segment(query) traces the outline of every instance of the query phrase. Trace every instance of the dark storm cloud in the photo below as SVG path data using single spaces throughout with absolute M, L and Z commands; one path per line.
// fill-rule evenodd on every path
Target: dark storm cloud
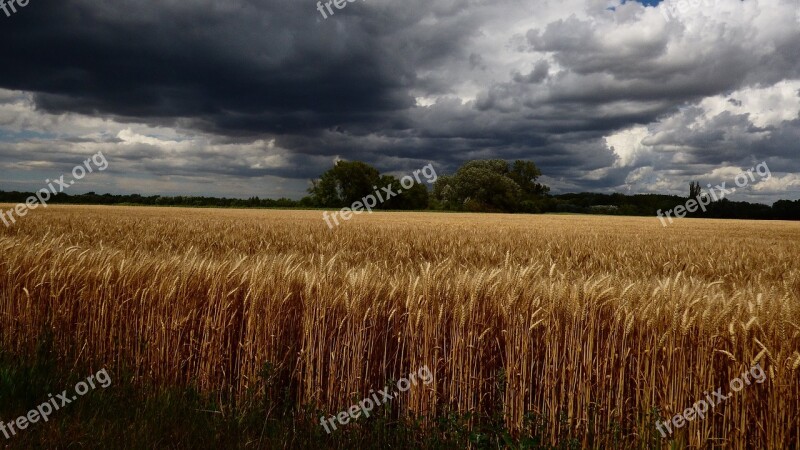
M 584 189 L 610 189 L 624 184 L 630 173 L 642 169 L 676 173 L 741 162 L 757 154 L 780 161 L 791 160 L 800 128 L 797 120 L 773 121 L 769 126 L 755 126 L 747 111 L 717 112 L 711 117 L 696 104 L 704 99 L 746 89 L 768 87 L 780 81 L 800 79 L 800 31 L 776 9 L 792 5 L 780 0 L 762 0 L 756 10 L 734 24 L 704 19 L 698 14 L 667 22 L 653 9 L 629 2 L 610 11 L 606 2 L 596 0 L 553 2 L 534 7 L 524 0 L 413 0 L 406 2 L 355 1 L 326 20 L 316 11 L 316 1 L 191 0 L 93 2 L 89 0 L 36 0 L 0 24 L 0 39 L 7 44 L 0 54 L 0 87 L 32 93 L 36 109 L 43 114 L 72 113 L 124 123 L 149 124 L 202 135 L 201 144 L 191 151 L 169 139 L 149 143 L 131 134 L 128 142 L 116 136 L 66 136 L 57 150 L 71 144 L 115 145 L 127 168 L 159 176 L 201 174 L 246 178 L 272 176 L 299 179 L 313 178 L 338 158 L 363 160 L 392 171 L 410 170 L 430 161 L 448 173 L 466 160 L 478 158 L 532 159 L 551 177 Z M 605 138 L 640 125 L 653 132 L 641 138 L 642 149 L 610 148 Z M 734 109 L 748 107 L 738 96 L 722 101 Z M 24 151 L 16 146 L 2 155 L 6 160 Z M 51 155 L 38 144 L 30 146 L 42 155 Z M 786 164 L 787 171 L 797 170 L 796 164 Z
M 2 53 L 3 67 L 0 83 L 7 88 L 37 92 L 37 105 L 46 111 L 112 115 L 170 124 L 177 117 L 197 119 L 198 125 L 225 133 L 248 132 L 291 133 L 351 122 L 367 127 L 383 122 L 385 114 L 414 104 L 406 91 L 416 78 L 412 67 L 387 54 L 376 39 L 355 26 L 352 31 L 339 33 L 335 24 L 317 22 L 312 10 L 292 6 L 298 2 L 217 2 L 233 4 L 229 9 L 215 10 L 213 2 L 119 2 L 114 5 L 85 2 L 36 1 L 0 28 L 0 38 L 16 44 Z

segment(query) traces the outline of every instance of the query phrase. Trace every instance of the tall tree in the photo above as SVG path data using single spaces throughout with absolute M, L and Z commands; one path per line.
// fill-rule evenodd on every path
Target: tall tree
M 700 183 L 698 182 L 690 182 L 690 188 L 689 199 L 695 199 L 700 197 L 701 195 L 701 190 Z
M 373 192 L 380 181 L 380 175 L 377 169 L 365 163 L 358 161 L 338 161 L 333 167 L 327 171 L 317 180 L 312 180 L 313 185 L 309 190 L 312 200 L 317 206 L 338 208 L 348 206 Z
M 513 179 L 527 196 L 541 196 L 549 193 L 549 187 L 536 182 L 542 174 L 538 167 L 531 161 L 516 160 L 513 165 L 510 172 L 509 177 Z
M 450 209 L 464 209 L 474 211 L 504 211 L 511 212 L 531 210 L 534 208 L 523 204 L 536 196 L 540 196 L 548 192 L 548 188 L 536 182 L 541 173 L 532 162 L 516 161 L 512 169 L 505 160 L 474 160 L 466 163 L 452 176 L 440 176 L 434 188 L 434 198 L 444 207 Z
M 408 189 L 402 187 L 400 180 L 390 175 L 383 175 L 380 180 L 379 187 L 391 186 L 391 191 L 398 194 L 385 201 L 379 208 L 394 210 L 420 210 L 427 209 L 429 201 L 429 195 L 427 187 L 423 184 L 415 183 Z

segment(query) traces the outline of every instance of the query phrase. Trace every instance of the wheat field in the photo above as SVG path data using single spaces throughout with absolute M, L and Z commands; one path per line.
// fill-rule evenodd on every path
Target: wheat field
M 267 362 L 286 381 L 293 403 L 336 413 L 391 380 L 428 365 L 435 381 L 414 388 L 391 402 L 398 415 L 436 416 L 448 412 L 500 414 L 509 430 L 521 430 L 527 413 L 549 418 L 545 433 L 555 438 L 563 421 L 585 447 L 608 448 L 611 437 L 603 432 L 618 425 L 629 445 L 654 430 L 651 410 L 668 419 L 759 362 L 768 380 L 742 389 L 703 420 L 695 420 L 675 434 L 679 446 L 697 448 L 799 448 L 800 439 L 800 223 L 685 219 L 666 229 L 655 218 L 555 215 L 542 216 L 415 213 L 378 213 L 358 216 L 331 232 L 318 211 L 227 210 L 126 207 L 52 206 L 33 211 L 11 228 L 0 228 L 0 346 L 17 355 L 32 355 L 46 330 L 64 366 L 82 362 L 132 370 L 136 380 L 167 386 L 192 384 L 228 399 L 246 394 Z

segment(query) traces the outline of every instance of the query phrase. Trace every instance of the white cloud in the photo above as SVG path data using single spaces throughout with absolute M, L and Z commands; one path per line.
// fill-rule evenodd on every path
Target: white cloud
M 751 124 L 761 128 L 779 125 L 783 122 L 795 120 L 800 116 L 800 80 L 783 80 L 771 86 L 759 88 L 747 88 L 736 91 L 726 96 L 719 96 L 709 97 L 700 102 L 700 106 L 705 111 L 704 115 L 697 119 L 702 123 L 706 123 L 712 118 L 724 112 L 729 112 L 733 114 L 748 114 Z
M 635 126 L 635 127 L 621 131 L 605 138 L 608 148 L 614 151 L 617 157 L 613 167 L 623 167 L 632 165 L 635 161 L 638 154 L 648 151 L 647 147 L 641 141 L 651 133 L 646 126 Z
M 125 123 L 73 114 L 54 115 L 36 110 L 31 95 L 7 90 L 0 90 L 0 129 L 17 133 L 28 132 L 40 133 L 45 136 L 0 141 L 0 170 L 13 172 L 16 178 L 28 172 L 34 180 L 26 186 L 34 188 L 45 173 L 51 176 L 68 170 L 88 156 L 102 151 L 109 161 L 109 170 L 102 179 L 97 175 L 80 184 L 83 189 L 103 188 L 99 181 L 107 182 L 106 189 L 115 188 L 124 192 L 152 193 L 167 192 L 179 193 L 200 192 L 213 192 L 208 186 L 214 185 L 228 195 L 267 195 L 268 191 L 258 191 L 251 181 L 270 178 L 271 190 L 275 195 L 292 196 L 295 191 L 305 189 L 305 180 L 288 181 L 294 192 L 284 192 L 282 186 L 288 182 L 268 175 L 272 170 L 289 167 L 288 150 L 277 147 L 274 139 L 261 139 L 243 143 L 219 143 L 217 138 L 194 131 L 132 123 Z

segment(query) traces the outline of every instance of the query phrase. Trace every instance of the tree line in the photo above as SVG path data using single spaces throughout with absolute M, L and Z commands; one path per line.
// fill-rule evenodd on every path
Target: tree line
M 542 174 L 534 162 L 521 160 L 510 163 L 504 160 L 469 160 L 451 175 L 439 175 L 431 185 L 425 182 L 415 182 L 412 187 L 378 205 L 377 209 L 392 210 L 426 210 L 517 213 L 570 213 L 654 216 L 658 210 L 669 210 L 685 202 L 686 198 L 675 195 L 646 194 L 628 195 L 623 194 L 579 193 L 551 195 L 548 187 L 538 181 Z M 165 206 L 253 208 L 316 208 L 335 209 L 347 207 L 379 188 L 389 186 L 396 192 L 400 190 L 400 180 L 360 161 L 338 161 L 334 166 L 312 182 L 307 195 L 300 200 L 251 197 L 244 199 L 197 196 L 159 196 L 97 194 L 93 192 L 77 195 L 60 194 L 52 198 L 49 203 L 58 204 L 140 205 Z M 771 205 L 723 200 L 710 203 L 706 212 L 697 211 L 689 216 L 717 218 L 800 220 L 800 201 L 780 200 Z M 0 191 L 0 203 L 22 203 L 34 193 Z M 688 194 L 697 196 L 700 185 L 692 182 Z

